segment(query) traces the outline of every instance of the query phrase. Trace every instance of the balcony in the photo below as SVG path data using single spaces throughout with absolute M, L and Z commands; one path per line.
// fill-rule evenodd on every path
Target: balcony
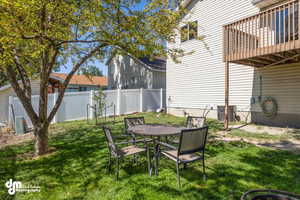
M 223 48 L 224 62 L 234 63 L 256 67 L 264 67 L 282 64 L 296 63 L 300 61 L 299 16 L 299 0 L 294 0 L 273 8 L 269 9 L 258 14 L 223 26 Z

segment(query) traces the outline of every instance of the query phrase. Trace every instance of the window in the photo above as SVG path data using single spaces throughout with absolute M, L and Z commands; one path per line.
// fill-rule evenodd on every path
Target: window
M 191 22 L 181 28 L 181 42 L 184 42 L 188 40 L 196 39 L 198 35 L 198 22 L 196 21 L 192 22 Z

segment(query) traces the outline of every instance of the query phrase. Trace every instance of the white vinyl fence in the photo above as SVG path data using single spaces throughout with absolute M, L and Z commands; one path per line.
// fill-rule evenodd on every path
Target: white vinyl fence
M 164 108 L 166 104 L 165 90 L 161 89 L 130 89 L 126 90 L 108 90 L 104 91 L 105 95 L 105 108 L 102 112 L 102 115 L 111 116 L 115 115 L 128 114 L 136 112 L 140 112 L 155 111 L 158 109 Z M 52 122 L 53 123 L 67 121 L 87 119 L 87 115 L 90 119 L 94 117 L 94 111 L 92 107 L 96 105 L 96 103 L 94 99 L 95 91 L 90 91 L 88 92 L 75 92 L 65 93 L 64 98 L 59 109 Z M 12 123 L 14 122 L 14 117 L 24 117 L 29 127 L 33 126 L 32 125 L 31 121 L 27 115 L 25 110 L 22 105 L 20 101 L 17 97 L 9 97 L 9 122 Z M 49 94 L 48 101 L 48 114 L 51 111 L 56 101 L 58 94 Z M 31 97 L 34 110 L 38 113 L 39 95 L 36 95 Z

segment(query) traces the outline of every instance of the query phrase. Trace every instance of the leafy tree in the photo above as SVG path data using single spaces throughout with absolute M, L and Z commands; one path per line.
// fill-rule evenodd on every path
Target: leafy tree
M 71 79 L 78 69 L 94 59 L 103 59 L 108 56 L 114 51 L 121 53 L 126 52 L 139 57 L 167 56 L 167 54 L 174 58 L 183 51 L 177 49 L 167 50 L 161 41 L 171 40 L 174 36 L 177 25 L 183 12 L 179 9 L 175 11 L 169 10 L 168 0 L 143 0 L 147 3 L 142 9 L 135 9 L 141 0 L 12 0 L 0 0 L 0 67 L 7 77 L 15 92 L 24 107 L 34 126 L 35 144 L 35 152 L 37 156 L 47 153 L 48 141 L 48 128 L 60 105 L 64 96 L 65 90 Z M 68 74 L 58 95 L 57 101 L 51 111 L 47 112 L 48 97 L 47 88 L 50 73 L 56 68 L 70 62 L 74 65 Z M 40 79 L 40 90 L 39 107 L 37 112 L 34 111 L 31 100 L 31 80 L 36 78 Z
M 89 76 L 103 76 L 103 73 L 102 72 L 98 67 L 90 65 L 90 66 L 85 67 L 80 69 L 79 74 L 83 74 Z
M 4 72 L 0 70 L 0 87 L 1 87 L 7 84 L 8 82 L 8 80 L 5 73 Z

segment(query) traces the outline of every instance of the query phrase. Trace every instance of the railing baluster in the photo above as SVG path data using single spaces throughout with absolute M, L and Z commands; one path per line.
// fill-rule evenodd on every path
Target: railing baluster
M 250 29 L 250 23 L 251 21 L 250 20 L 251 18 L 246 21 L 248 21 L 247 25 L 248 23 L 247 28 L 248 26 L 247 37 L 248 42 L 247 40 L 248 43 L 247 50 L 247 57 L 251 56 L 250 55 L 250 36 L 251 38 Z
M 291 33 L 292 47 L 290 48 L 295 48 L 295 1 L 292 5 L 291 20 L 292 25 L 291 23 L 291 30 L 292 28 Z
M 223 34 L 224 38 L 223 44 L 224 46 L 223 53 L 224 51 L 224 60 L 235 60 L 275 53 L 282 52 L 297 48 L 300 48 L 300 0 L 294 0 L 266 10 L 250 17 L 245 18 L 224 26 Z

